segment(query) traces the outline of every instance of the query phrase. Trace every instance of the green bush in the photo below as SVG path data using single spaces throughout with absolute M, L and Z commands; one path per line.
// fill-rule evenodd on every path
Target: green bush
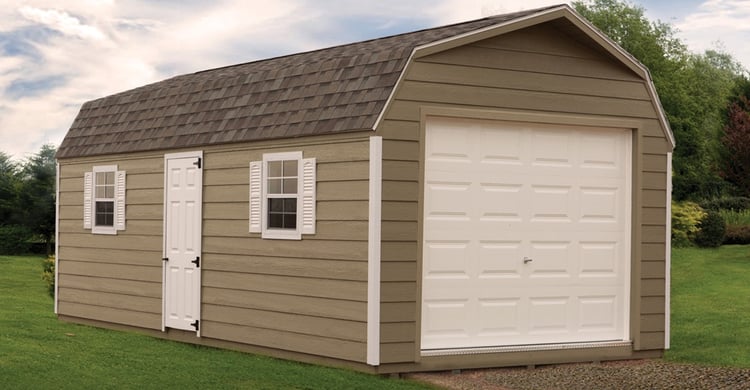
M 716 210 L 726 210 L 741 211 L 750 209 L 750 198 L 738 196 L 739 197 L 728 197 L 716 199 L 709 200 L 701 202 L 700 206 L 705 209 Z
M 750 244 L 750 225 L 727 225 L 726 233 L 723 244 L 730 245 L 746 245 Z
M 672 225 L 672 245 L 676 247 L 687 247 L 691 246 L 696 234 L 700 231 L 700 223 L 706 216 L 706 212 L 696 203 L 687 201 L 683 202 L 678 202 L 672 201 L 672 213 L 671 217 Z
M 44 260 L 43 266 L 43 270 L 42 279 L 47 283 L 49 295 L 54 298 L 55 292 L 55 256 L 50 256 Z
M 13 225 L 9 225 L 5 226 L 0 226 L 0 255 L 19 255 L 28 253 L 29 249 L 29 245 L 28 240 L 31 235 L 30 231 L 25 227 Z
M 708 248 L 715 248 L 720 246 L 724 241 L 726 230 L 726 224 L 722 216 L 717 211 L 709 210 L 701 221 L 700 228 L 695 237 L 694 241 L 698 246 Z

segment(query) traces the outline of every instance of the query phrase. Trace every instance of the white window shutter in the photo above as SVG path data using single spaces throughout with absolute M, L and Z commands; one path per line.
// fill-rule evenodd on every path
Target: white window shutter
M 254 233 L 260 233 L 262 230 L 262 173 L 263 161 L 255 161 L 250 162 L 249 185 L 249 232 Z
M 116 171 L 115 194 L 115 201 L 116 205 L 115 216 L 115 226 L 116 230 L 125 230 L 126 222 L 126 214 L 125 210 L 126 206 L 126 171 Z
M 307 158 L 301 160 L 302 164 L 302 192 L 300 197 L 302 205 L 302 221 L 301 234 L 315 234 L 316 214 L 316 158 Z
M 84 175 L 83 202 L 83 225 L 84 229 L 92 229 L 92 219 L 93 199 L 92 201 L 93 193 L 93 172 L 85 172 Z

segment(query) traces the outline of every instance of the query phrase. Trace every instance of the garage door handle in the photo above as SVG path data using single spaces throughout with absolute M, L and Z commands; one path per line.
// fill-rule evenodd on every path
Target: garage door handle
M 526 257 L 523 258 L 523 263 L 526 264 L 533 261 L 533 259 Z

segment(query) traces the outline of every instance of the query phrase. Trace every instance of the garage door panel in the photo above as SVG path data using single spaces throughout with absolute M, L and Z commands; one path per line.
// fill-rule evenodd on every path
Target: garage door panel
M 423 290 L 422 349 L 434 349 L 620 340 L 627 338 L 629 250 L 629 152 L 631 137 L 629 131 L 467 120 L 446 121 L 427 123 L 425 167 L 423 243 Z
M 425 302 L 425 319 L 429 325 L 426 329 L 426 335 L 430 337 L 443 338 L 448 337 L 453 338 L 458 337 L 463 338 L 467 338 L 470 332 L 466 328 L 467 324 L 464 318 L 470 318 L 468 300 L 431 300 Z
M 478 242 L 478 249 L 479 271 L 478 278 L 490 279 L 517 279 L 521 277 L 523 262 L 520 260 L 523 258 L 524 248 L 521 240 L 515 241 L 482 241 Z
M 579 202 L 580 208 L 578 213 L 580 222 L 615 223 L 619 223 L 623 217 L 620 213 L 620 209 L 618 206 L 620 202 L 620 188 L 613 186 L 582 186 L 580 189 L 580 200 Z
M 430 263 L 425 267 L 425 277 L 456 278 L 468 278 L 465 259 L 470 258 L 469 245 L 469 241 L 431 241 L 426 243 L 425 251 L 431 259 Z
M 578 298 L 579 304 L 579 313 L 578 317 L 580 320 L 579 328 L 583 329 L 588 332 L 613 332 L 617 330 L 617 322 L 620 318 L 618 315 L 620 308 L 617 303 L 617 295 L 596 295 L 592 296 L 582 296 Z
M 576 134 L 567 131 L 549 130 L 531 130 L 532 134 L 530 158 L 532 166 L 547 167 L 561 167 L 565 168 L 573 166 L 576 154 L 575 145 L 572 139 Z
M 523 138 L 525 137 L 524 130 L 519 128 L 510 128 L 502 132 L 498 132 L 493 128 L 481 127 L 478 133 L 479 141 L 478 145 L 479 147 L 478 159 L 481 163 L 502 165 L 519 166 L 522 164 L 522 152 Z
M 492 299 L 490 298 L 478 300 L 478 319 L 477 324 L 478 328 L 477 332 L 479 337 L 504 338 L 521 335 L 521 301 L 520 297 L 514 297 L 510 298 Z

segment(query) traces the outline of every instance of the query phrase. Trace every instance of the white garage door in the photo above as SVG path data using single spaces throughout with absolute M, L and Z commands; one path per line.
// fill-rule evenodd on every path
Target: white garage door
M 624 340 L 628 340 L 629 298 L 631 133 L 623 129 L 599 128 L 440 118 L 431 118 L 427 123 L 425 161 L 422 322 L 422 350 Z

